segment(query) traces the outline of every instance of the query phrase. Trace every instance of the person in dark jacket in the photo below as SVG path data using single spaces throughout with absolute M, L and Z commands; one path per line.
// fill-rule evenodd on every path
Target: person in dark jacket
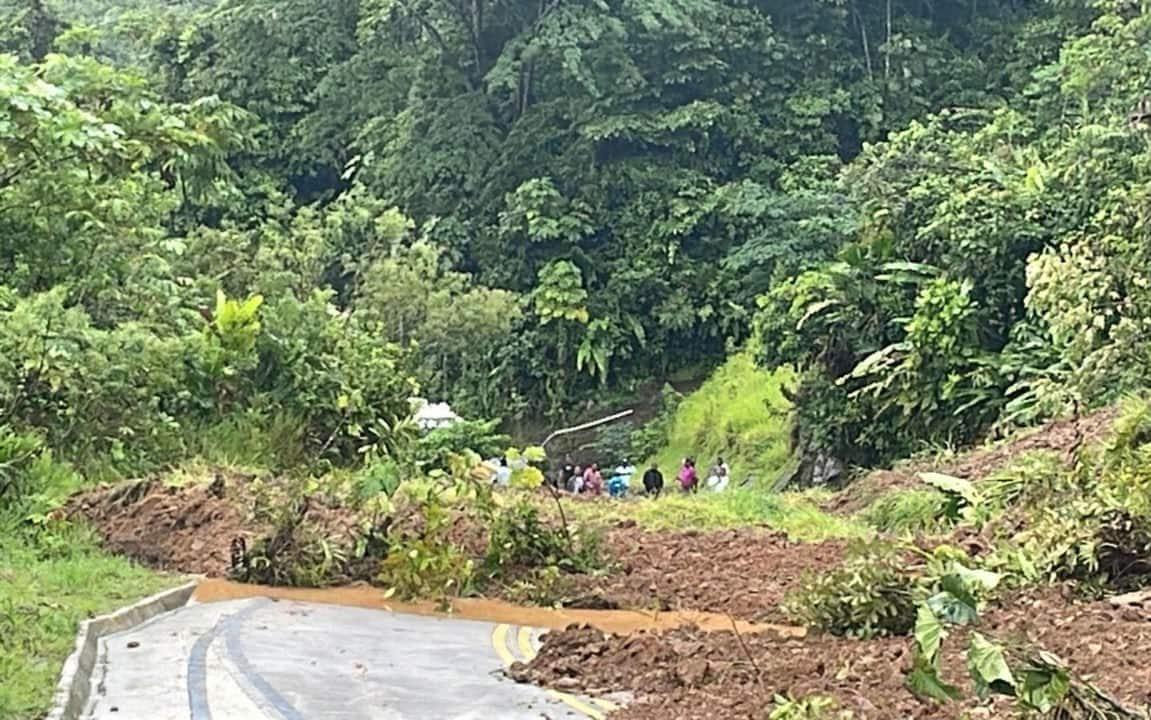
M 657 463 L 653 462 L 651 466 L 645 473 L 643 477 L 643 482 L 646 494 L 658 498 L 662 490 L 664 483 L 664 478 L 658 467 Z

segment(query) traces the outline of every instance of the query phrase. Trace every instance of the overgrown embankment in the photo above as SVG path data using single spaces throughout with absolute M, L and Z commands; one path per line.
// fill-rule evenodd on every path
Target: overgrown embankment
M 731 466 L 734 485 L 752 480 L 758 485 L 775 480 L 789 460 L 790 404 L 782 390 L 795 377 L 786 368 L 770 372 L 757 366 L 748 353 L 740 353 L 732 356 L 710 376 L 702 386 L 682 400 L 666 423 L 666 439 L 655 458 L 670 480 L 685 457 L 695 457 L 701 473 L 720 456 Z

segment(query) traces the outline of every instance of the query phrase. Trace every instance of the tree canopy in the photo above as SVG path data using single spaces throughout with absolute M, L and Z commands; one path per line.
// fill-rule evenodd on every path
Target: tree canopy
M 1149 364 L 1143 221 L 1148 22 L 1142 3 L 1129 0 L 542 0 L 3 0 L 0 72 L 1 321 L 20 329 L 0 368 L 15 390 L 0 399 L 9 417 L 47 427 L 47 406 L 74 419 L 108 401 L 57 399 L 96 366 L 80 356 L 99 351 L 116 373 L 137 372 L 114 355 L 140 342 L 174 368 L 138 401 L 180 426 L 239 411 L 299 417 L 317 449 L 341 455 L 383 439 L 413 388 L 487 418 L 573 414 L 583 401 L 719 362 L 733 348 L 750 343 L 763 365 L 796 367 L 797 432 L 807 451 L 876 464 L 937 443 L 965 443 L 997 428 L 1104 401 L 1139 383 Z M 48 369 L 70 355 L 77 367 L 50 381 Z

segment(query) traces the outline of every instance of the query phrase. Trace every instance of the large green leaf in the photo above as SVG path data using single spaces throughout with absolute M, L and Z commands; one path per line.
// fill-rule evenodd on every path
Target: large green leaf
M 935 700 L 944 703 L 953 700 L 957 700 L 962 696 L 957 688 L 945 682 L 939 677 L 938 665 L 917 652 L 911 672 L 907 675 L 907 686 L 912 693 L 919 697 Z
M 1048 712 L 1056 707 L 1066 696 L 1071 686 L 1071 679 L 1067 670 L 1058 663 L 1041 660 L 1030 664 L 1021 671 L 1017 691 L 1017 696 L 1021 704 L 1030 709 L 1043 713 Z
M 1016 682 L 1008 664 L 1002 647 L 990 641 L 979 633 L 973 631 L 968 652 L 968 667 L 975 684 L 976 690 L 980 698 L 986 698 L 992 694 L 1016 696 Z
M 947 637 L 947 633 L 933 609 L 927 605 L 920 605 L 917 609 L 917 616 L 914 631 L 914 636 L 921 654 L 930 660 L 935 658 L 943 639 Z
M 917 474 L 920 480 L 945 493 L 960 496 L 968 505 L 976 505 L 979 501 L 979 493 L 971 481 L 946 474 L 931 472 L 922 472 Z

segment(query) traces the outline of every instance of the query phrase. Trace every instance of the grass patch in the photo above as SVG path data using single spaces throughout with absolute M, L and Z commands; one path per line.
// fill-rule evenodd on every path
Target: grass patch
M 48 548 L 31 546 L 17 538 L 0 536 L 0 718 L 7 720 L 30 720 L 43 716 L 48 708 L 63 662 L 73 649 L 75 634 L 82 620 L 120 607 L 179 583 L 179 578 L 154 573 L 98 549 L 87 534 L 68 530 L 66 538 L 56 538 Z
M 626 501 L 604 502 L 565 502 L 565 512 L 579 522 L 605 524 L 627 519 L 634 520 L 643 527 L 654 530 L 711 530 L 758 526 L 767 526 L 784 533 L 793 541 L 814 542 L 837 538 L 866 538 L 874 534 L 870 528 L 853 519 L 834 516 L 823 512 L 817 505 L 820 496 L 813 493 L 773 493 L 745 488 L 719 493 L 703 493 L 691 496 L 669 493 L 658 499 L 634 498 Z
M 760 482 L 773 481 L 787 464 L 789 455 L 790 404 L 783 395 L 782 387 L 794 378 L 794 373 L 786 369 L 768 372 L 756 366 L 749 354 L 741 353 L 731 357 L 695 392 L 684 399 L 677 409 L 670 425 L 667 444 L 657 455 L 656 459 L 671 483 L 684 457 L 694 457 L 702 474 L 718 456 L 725 457 L 731 468 L 734 481 L 741 482 L 750 476 Z

